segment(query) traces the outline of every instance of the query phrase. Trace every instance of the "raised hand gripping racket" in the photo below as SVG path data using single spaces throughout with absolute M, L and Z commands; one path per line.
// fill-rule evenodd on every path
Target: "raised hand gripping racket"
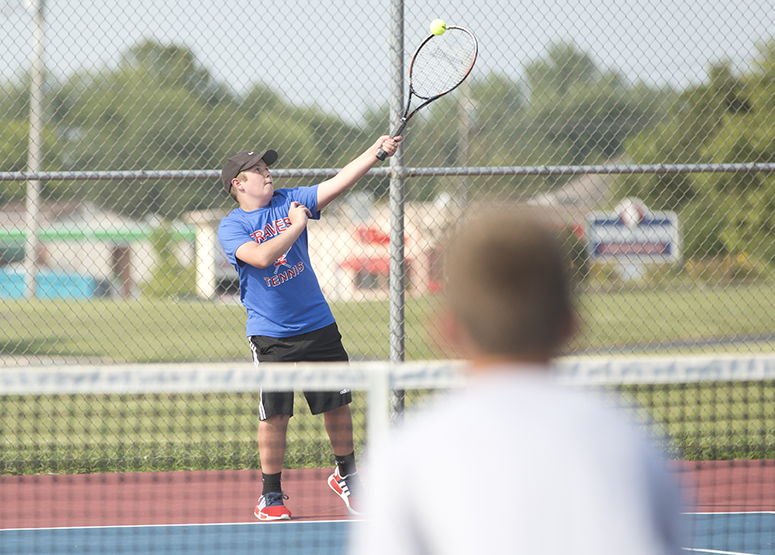
M 463 27 L 451 26 L 441 35 L 430 35 L 419 46 L 412 57 L 409 67 L 409 94 L 399 126 L 391 136 L 401 135 L 409 120 L 422 108 L 458 87 L 469 75 L 476 61 L 478 53 L 478 42 L 473 33 Z M 410 109 L 413 96 L 424 101 L 410 113 Z M 379 160 L 386 159 L 386 154 L 381 148 L 376 155 Z

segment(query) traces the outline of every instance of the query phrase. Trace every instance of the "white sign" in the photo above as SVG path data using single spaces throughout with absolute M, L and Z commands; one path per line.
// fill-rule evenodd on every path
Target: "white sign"
M 623 200 L 616 208 L 614 213 L 592 213 L 587 216 L 587 225 L 585 234 L 589 254 L 593 259 L 618 261 L 623 264 L 633 264 L 638 265 L 679 262 L 681 258 L 681 245 L 677 214 L 671 211 L 651 212 L 640 199 L 629 198 Z

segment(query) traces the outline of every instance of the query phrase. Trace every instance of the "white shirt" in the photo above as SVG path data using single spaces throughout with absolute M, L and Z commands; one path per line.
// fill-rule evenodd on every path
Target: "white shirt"
M 464 389 L 454 392 L 407 420 L 389 439 L 373 449 L 365 467 L 365 495 L 366 521 L 354 528 L 351 552 L 356 555 L 471 554 L 523 553 L 528 554 L 650 555 L 679 553 L 683 534 L 680 523 L 681 499 L 661 460 L 641 430 L 597 394 L 556 385 L 547 368 L 503 368 L 476 378 Z

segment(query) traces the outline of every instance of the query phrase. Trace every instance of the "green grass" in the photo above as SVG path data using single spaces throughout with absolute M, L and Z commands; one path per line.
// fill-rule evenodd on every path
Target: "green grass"
M 775 457 L 775 381 L 759 381 L 755 382 L 711 382 L 674 385 L 651 385 L 629 386 L 625 388 L 625 395 L 639 406 L 646 407 L 645 414 L 650 421 L 656 423 L 671 440 L 677 457 L 695 460 L 750 459 L 770 459 Z
M 730 344 L 702 345 L 695 347 L 666 348 L 671 352 L 723 352 L 731 350 L 772 351 L 775 346 L 775 285 L 761 285 L 748 287 L 674 290 L 635 291 L 601 294 L 588 294 L 581 297 L 580 308 L 583 334 L 573 347 L 583 349 L 599 349 L 663 343 L 702 341 L 711 339 L 768 336 L 766 341 L 748 341 L 730 349 Z M 630 352 L 646 350 L 633 347 Z M 756 343 L 765 343 L 763 349 Z
M 569 348 L 569 352 L 619 350 L 632 354 L 642 353 L 757 352 L 771 352 L 775 347 L 775 285 L 759 285 L 733 288 L 655 290 L 581 294 L 579 299 L 580 333 Z M 388 309 L 384 302 L 334 303 L 334 309 L 349 350 L 366 358 L 385 359 L 389 354 L 387 332 L 389 328 Z M 433 342 L 433 319 L 440 300 L 430 297 L 408 300 L 406 306 L 406 353 L 409 360 L 452 358 L 458 355 L 451 346 L 440 349 Z M 724 342 L 723 339 L 736 339 L 735 343 Z M 694 346 L 676 345 L 697 342 Z M 753 338 L 745 341 L 736 341 L 745 337 Z
M 244 336 L 244 309 L 239 305 L 214 302 L 143 299 L 130 301 L 0 301 L 0 356 L 13 362 L 13 358 L 62 358 L 75 361 L 142 362 L 249 360 L 249 352 Z M 609 293 L 588 293 L 581 296 L 579 308 L 582 322 L 582 333 L 573 343 L 571 350 L 629 349 L 632 353 L 652 351 L 648 345 L 663 344 L 662 352 L 771 351 L 775 345 L 772 335 L 775 328 L 775 285 L 757 285 L 726 288 L 634 291 Z M 388 305 L 386 301 L 331 303 L 347 348 L 354 359 L 386 359 L 389 355 L 389 328 Z M 406 300 L 406 359 L 452 358 L 458 354 L 449 347 L 439 350 L 432 340 L 434 315 L 438 302 L 434 297 Z M 675 346 L 670 343 L 749 337 L 749 341 L 719 345 Z
M 255 395 L 212 394 L 200 395 L 0 397 L 0 473 L 86 472 L 220 468 L 257 468 Z M 0 301 L 0 361 L 6 364 L 63 359 L 69 362 L 152 362 L 250 360 L 244 336 L 244 309 L 239 305 L 197 301 L 152 300 L 118 301 Z M 771 284 L 730 288 L 663 290 L 584 294 L 579 304 L 583 332 L 570 349 L 621 353 L 772 352 L 775 345 L 775 289 Z M 630 390 L 639 402 L 651 407 L 651 417 L 665 424 L 684 457 L 699 459 L 746 458 L 775 458 L 775 383 L 756 384 L 663 386 Z M 388 357 L 388 302 L 372 302 L 332 303 L 350 355 L 357 359 L 384 359 Z M 291 422 L 287 462 L 290 467 L 315 467 L 331 465 L 328 442 L 320 418 L 309 415 L 304 402 L 297 402 L 297 415 Z M 433 316 L 439 305 L 436 298 L 408 299 L 406 307 L 406 359 L 449 358 L 457 355 L 453 348 L 437 349 L 433 342 Z M 360 446 L 365 439 L 364 396 L 356 394 L 356 437 Z M 736 344 L 712 344 L 713 339 L 749 337 Z M 683 342 L 698 341 L 694 347 L 675 344 Z M 647 348 L 662 343 L 660 351 Z
M 0 417 L 4 424 L 0 436 L 0 474 L 76 473 L 197 469 L 233 469 L 258 468 L 256 437 L 257 423 L 257 394 L 216 394 L 48 395 L 42 396 L 20 395 L 0 396 Z M 318 467 L 332 465 L 331 451 L 321 417 L 311 415 L 301 396 L 296 401 L 296 412 L 289 431 L 286 462 L 289 467 Z M 358 392 L 354 396 L 354 422 L 356 445 L 362 446 L 365 434 L 364 395 Z
M 117 472 L 198 469 L 235 469 L 258 468 L 256 449 L 256 396 L 252 394 L 196 394 L 188 395 L 102 395 L 0 396 L 0 417 L 4 425 L 0 437 L 0 474 Z M 662 426 L 672 439 L 676 457 L 691 459 L 775 459 L 775 382 L 627 386 L 627 395 L 648 409 L 648 417 Z M 297 412 L 290 424 L 286 465 L 291 468 L 332 466 L 329 443 L 320 417 L 310 415 L 303 401 L 297 397 Z M 365 399 L 363 393 L 356 393 L 353 405 L 356 443 L 360 452 L 365 442 Z M 412 392 L 407 397 L 408 407 L 420 405 L 425 397 L 424 392 Z M 504 440 L 508 440 L 508 431 L 504 431 Z
M 77 301 L 64 300 L 0 301 L 0 352 L 4 355 L 52 357 L 70 357 L 85 360 L 98 360 L 119 362 L 190 361 L 206 361 L 250 358 L 244 334 L 244 310 L 241 306 L 206 302 L 143 299 L 123 301 L 103 300 Z

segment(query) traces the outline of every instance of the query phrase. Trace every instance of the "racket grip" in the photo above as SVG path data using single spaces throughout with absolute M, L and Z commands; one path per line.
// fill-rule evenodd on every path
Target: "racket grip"
M 401 134 L 405 128 L 407 120 L 404 118 L 402 118 L 402 122 L 400 126 L 395 131 L 390 137 L 395 137 Z M 387 154 L 381 147 L 376 154 L 376 158 L 381 161 L 385 161 Z

